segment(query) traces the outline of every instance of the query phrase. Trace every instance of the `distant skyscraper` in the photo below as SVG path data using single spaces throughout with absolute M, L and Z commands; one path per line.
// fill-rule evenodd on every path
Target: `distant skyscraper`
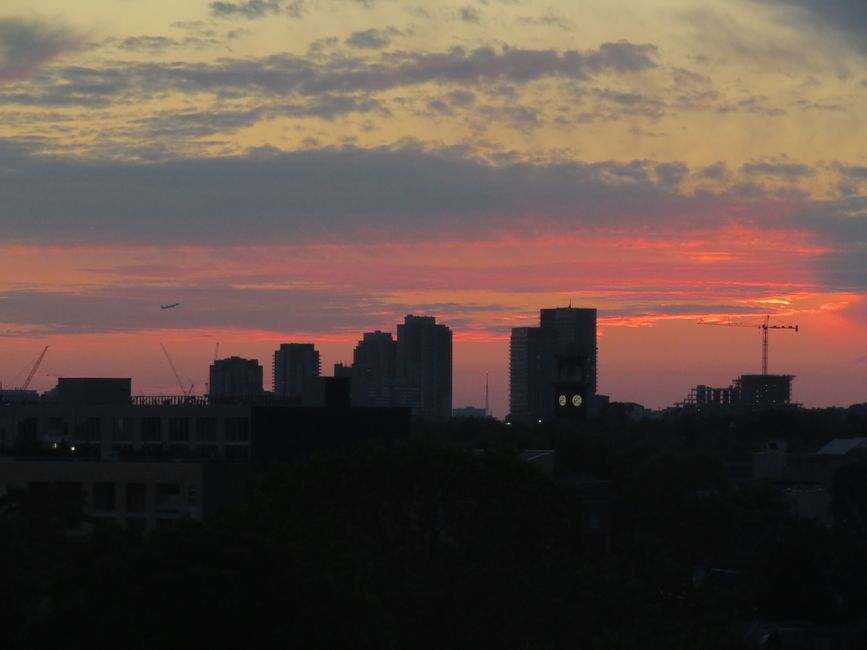
M 300 398 L 303 390 L 304 379 L 308 377 L 318 377 L 320 373 L 320 354 L 315 349 L 313 344 L 304 343 L 281 344 L 279 349 L 274 353 L 273 368 L 273 389 L 275 396 Z
M 407 315 L 403 324 L 397 326 L 396 363 L 396 373 L 399 390 L 404 391 L 405 399 L 411 399 L 414 413 L 418 416 L 428 419 L 446 419 L 450 417 L 452 408 L 452 331 L 444 325 L 437 325 L 434 317 Z
M 397 345 L 391 334 L 379 331 L 364 333 L 363 338 L 357 345 L 354 351 L 351 375 L 353 404 L 359 406 L 389 406 L 395 403 L 394 388 L 396 377 L 396 363 Z
M 537 327 L 512 328 L 510 344 L 510 412 L 512 419 L 519 421 L 527 421 L 549 417 L 553 411 L 551 403 L 554 387 L 555 366 L 554 361 L 554 333 Z
M 256 359 L 245 359 L 234 356 L 215 361 L 210 367 L 210 374 L 209 393 L 212 400 L 244 399 L 261 396 L 263 392 L 263 369 Z
M 567 308 L 541 309 L 540 314 L 540 327 L 513 328 L 510 343 L 510 414 L 513 419 L 523 421 L 551 418 L 557 410 L 559 395 L 555 393 L 559 385 L 583 386 L 586 393 L 579 401 L 582 409 L 592 406 L 596 393 L 597 371 L 596 327 L 597 309 Z M 580 408 L 574 406 L 571 392 L 567 397 L 568 408 Z M 567 368 L 569 379 L 562 377 Z M 580 370 L 581 378 L 574 376 Z
M 597 310 L 592 308 L 576 308 L 569 307 L 563 308 L 541 309 L 540 314 L 540 326 L 542 330 L 554 330 L 556 341 L 555 355 L 582 357 L 585 361 L 586 380 L 592 396 L 596 394 L 597 386 Z

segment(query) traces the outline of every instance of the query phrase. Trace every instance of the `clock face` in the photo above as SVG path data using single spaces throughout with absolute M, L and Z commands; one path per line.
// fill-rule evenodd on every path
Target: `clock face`
M 572 396 L 572 402 L 573 406 L 578 407 L 580 407 L 583 402 L 583 400 L 581 396 L 577 394 Z
M 567 404 L 567 400 L 566 396 L 561 394 L 558 399 L 558 402 L 561 407 L 566 405 Z

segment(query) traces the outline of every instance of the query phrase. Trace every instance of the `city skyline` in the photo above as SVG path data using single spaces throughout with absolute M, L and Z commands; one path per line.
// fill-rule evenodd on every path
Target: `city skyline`
M 657 408 L 680 401 L 698 383 L 721 386 L 760 367 L 760 333 L 694 325 L 708 317 L 799 324 L 800 332 L 770 335 L 770 373 L 794 374 L 793 400 L 809 406 L 846 405 L 867 400 L 867 163 L 862 144 L 867 103 L 867 6 L 859 0 L 716 0 L 698 7 L 688 0 L 598 0 L 406 2 L 341 0 L 82 2 L 6 0 L 0 18 L 0 381 L 19 384 L 43 346 L 51 347 L 33 387 L 44 391 L 61 375 L 132 375 L 141 392 L 169 392 L 176 385 L 158 346 L 164 341 L 183 376 L 202 390 L 216 341 L 226 354 L 266 360 L 281 341 L 310 341 L 322 351 L 323 368 L 351 359 L 356 337 L 412 313 L 431 314 L 454 331 L 454 406 L 483 404 L 485 371 L 490 373 L 492 410 L 500 417 L 508 410 L 508 341 L 511 328 L 534 325 L 539 307 L 585 306 L 599 309 L 599 393 Z

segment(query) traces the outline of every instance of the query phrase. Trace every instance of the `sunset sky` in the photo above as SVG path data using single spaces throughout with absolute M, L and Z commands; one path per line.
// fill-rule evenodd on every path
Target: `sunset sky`
M 510 327 L 537 324 L 539 308 L 569 305 L 599 309 L 599 389 L 613 399 L 660 407 L 682 400 L 696 383 L 726 385 L 739 374 L 760 372 L 760 330 L 696 325 L 703 319 L 800 325 L 800 331 L 771 331 L 770 372 L 795 374 L 794 399 L 810 407 L 867 402 L 867 3 L 860 0 L 268 0 L 4 0 L 0 6 L 0 381 L 19 386 L 43 346 L 51 346 L 32 388 L 47 390 L 62 376 L 132 376 L 135 393 L 179 392 L 158 344 L 164 342 L 184 378 L 202 392 L 217 341 L 222 355 L 258 357 L 270 375 L 270 356 L 280 342 L 313 341 L 323 352 L 323 371 L 347 359 L 363 331 L 390 330 L 408 313 L 432 315 L 455 330 L 455 406 L 484 403 L 484 371 L 490 371 L 494 415 L 508 412 L 508 339 Z

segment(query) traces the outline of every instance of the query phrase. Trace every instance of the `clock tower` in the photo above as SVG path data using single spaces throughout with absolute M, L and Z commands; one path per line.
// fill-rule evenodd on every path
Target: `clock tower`
M 556 416 L 561 419 L 586 419 L 588 404 L 587 358 L 583 355 L 557 355 L 556 360 L 557 375 L 554 385 L 554 411 Z

